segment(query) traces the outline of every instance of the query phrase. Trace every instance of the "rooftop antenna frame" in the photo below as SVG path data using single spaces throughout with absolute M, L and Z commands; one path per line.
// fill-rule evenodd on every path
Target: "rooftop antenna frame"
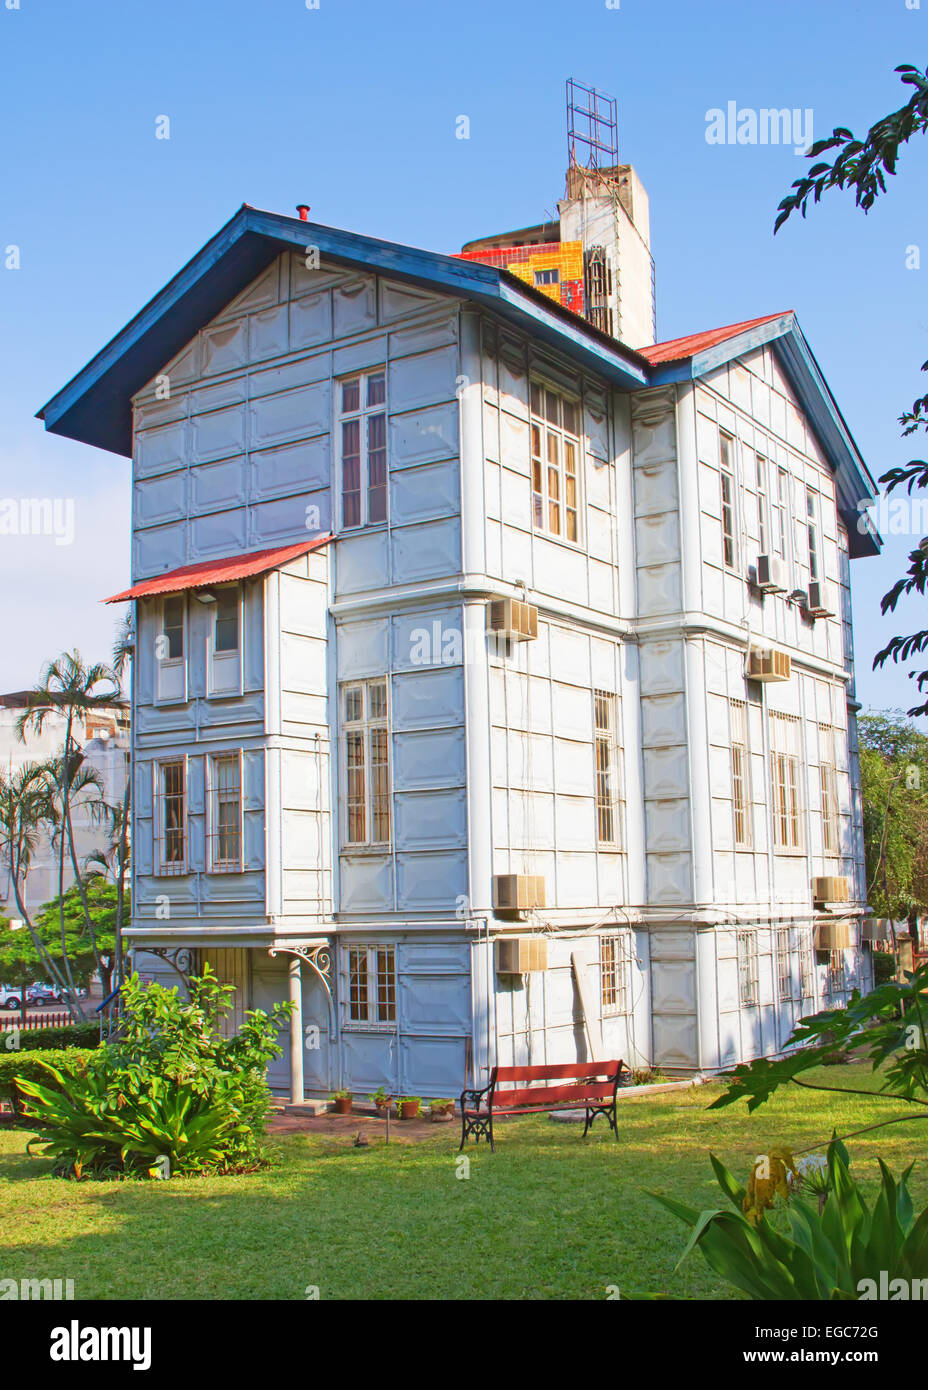
M 615 98 L 578 82 L 569 77 L 566 81 L 566 107 L 568 150 L 568 167 L 576 167 L 599 173 L 618 165 L 617 103 Z M 584 160 L 578 158 L 578 146 Z

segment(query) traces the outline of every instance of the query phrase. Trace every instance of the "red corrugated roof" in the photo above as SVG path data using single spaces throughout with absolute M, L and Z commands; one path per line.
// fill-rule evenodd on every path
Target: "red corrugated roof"
M 652 364 L 681 360 L 691 357 L 701 351 L 718 344 L 747 330 L 772 321 L 792 311 L 781 312 L 679 338 L 636 350 Z
M 330 533 L 312 540 L 286 546 L 184 566 L 139 583 L 127 590 L 103 600 L 107 603 L 121 602 L 148 596 L 175 592 L 228 582 L 263 573 L 281 566 L 328 543 L 332 538 Z

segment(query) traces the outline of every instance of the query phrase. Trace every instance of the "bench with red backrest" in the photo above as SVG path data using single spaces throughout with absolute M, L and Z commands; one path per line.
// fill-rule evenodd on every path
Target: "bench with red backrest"
M 597 1115 L 604 1114 L 617 1140 L 616 1096 L 625 1064 L 620 1059 L 601 1062 L 585 1062 L 532 1066 L 495 1067 L 486 1088 L 466 1090 L 461 1094 L 462 1134 L 460 1149 L 471 1134 L 479 1144 L 480 1135 L 488 1139 L 494 1153 L 493 1117 L 536 1113 L 584 1107 L 585 1111 L 584 1138 Z

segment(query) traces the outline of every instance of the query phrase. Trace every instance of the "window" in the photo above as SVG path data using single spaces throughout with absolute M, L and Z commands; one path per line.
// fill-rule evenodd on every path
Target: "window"
M 534 282 L 536 286 L 540 286 L 558 284 L 560 277 L 559 270 L 555 268 L 539 270 L 534 272 Z
M 164 875 L 186 873 L 186 795 L 185 760 L 177 759 L 156 765 L 155 799 L 156 805 L 157 873 Z
M 753 1007 L 759 1003 L 758 985 L 759 975 L 757 934 L 755 929 L 738 930 L 737 937 L 737 950 L 740 1002 L 742 1007 Z
M 386 678 L 342 686 L 345 787 L 345 837 L 348 845 L 389 845 L 391 835 L 389 745 Z
M 182 596 L 173 596 L 164 599 L 162 609 L 162 631 L 163 639 L 161 655 L 163 660 L 173 660 L 182 659 L 184 654 L 184 600 Z
M 239 592 L 237 586 L 230 588 L 224 588 L 218 591 L 216 604 L 214 634 L 214 652 L 225 653 L 237 652 L 239 648 Z
M 210 606 L 211 620 L 209 651 L 208 694 L 212 696 L 223 696 L 240 694 L 242 689 L 241 610 L 242 594 L 241 585 L 235 584 L 216 589 L 214 593 L 215 602 Z
M 813 582 L 820 578 L 820 564 L 818 530 L 816 519 L 816 513 L 815 495 L 811 489 L 806 488 L 806 508 L 808 547 L 810 578 Z
M 790 1001 L 793 997 L 793 986 L 791 962 L 791 953 L 790 930 L 787 926 L 774 929 L 774 952 L 778 999 L 782 1002 Z
M 597 837 L 599 845 L 615 845 L 618 840 L 616 743 L 615 730 L 615 695 L 601 690 L 594 690 L 594 722 Z
M 747 708 L 743 701 L 731 700 L 729 704 L 730 716 L 732 791 L 734 826 L 734 843 L 736 847 L 747 848 L 752 845 L 752 823 L 747 722 Z
M 386 402 L 385 372 L 382 368 L 339 381 L 338 386 L 340 396 L 339 427 L 342 485 L 342 522 L 344 529 L 385 522 L 387 517 Z
M 720 476 L 721 498 L 722 541 L 724 564 L 729 568 L 735 568 L 737 559 L 735 536 L 734 476 L 734 440 L 728 435 L 720 432 Z
M 774 533 L 773 537 L 775 552 L 785 559 L 787 555 L 787 543 L 789 507 L 789 476 L 784 468 L 778 467 L 776 471 L 776 492 L 774 502 Z
M 624 1014 L 628 1012 L 627 973 L 627 962 L 623 939 L 618 932 L 600 937 L 600 974 L 602 1015 Z
M 783 851 L 800 851 L 803 846 L 800 792 L 799 722 L 795 717 L 773 713 L 770 717 L 771 739 L 771 786 L 775 849 Z
M 372 1025 L 394 1024 L 396 1017 L 396 981 L 395 948 L 391 946 L 357 946 L 348 949 L 348 1017 L 350 1022 Z
M 186 698 L 185 635 L 185 600 L 183 595 L 171 595 L 161 600 L 160 621 L 160 630 L 155 643 L 157 696 L 159 702 L 183 702 Z
M 242 807 L 241 762 L 238 754 L 213 757 L 210 762 L 210 840 L 209 867 L 212 872 L 240 871 L 242 867 Z
M 846 965 L 843 950 L 832 950 L 829 954 L 826 982 L 828 995 L 833 996 L 845 992 L 847 988 Z
M 766 554 L 769 537 L 769 526 L 766 477 L 767 461 L 761 454 L 755 454 L 757 506 L 759 541 L 759 554 Z
M 836 743 L 836 730 L 829 726 L 819 725 L 820 782 L 823 850 L 825 857 L 837 857 L 840 853 L 840 825 L 837 790 Z
M 812 934 L 810 928 L 801 932 L 799 950 L 800 980 L 800 994 L 803 999 L 809 999 L 814 998 L 815 990 L 815 967 Z
M 537 382 L 532 382 L 530 387 L 533 506 L 535 528 L 574 542 L 579 540 L 579 508 L 580 408 L 578 402 L 562 396 Z

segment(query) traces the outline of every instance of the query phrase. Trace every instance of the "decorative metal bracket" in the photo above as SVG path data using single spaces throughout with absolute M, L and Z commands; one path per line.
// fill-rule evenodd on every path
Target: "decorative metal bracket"
M 336 1033 L 335 1007 L 332 986 L 333 979 L 331 946 L 327 940 L 322 942 L 275 946 L 268 950 L 269 957 L 274 958 L 281 954 L 294 956 L 310 967 L 322 984 L 326 995 L 329 1017 L 329 1038 L 334 1040 Z
M 190 977 L 193 965 L 193 951 L 187 947 L 170 948 L 146 946 L 136 949 L 158 957 L 171 967 L 180 977 L 186 989 L 190 988 Z

